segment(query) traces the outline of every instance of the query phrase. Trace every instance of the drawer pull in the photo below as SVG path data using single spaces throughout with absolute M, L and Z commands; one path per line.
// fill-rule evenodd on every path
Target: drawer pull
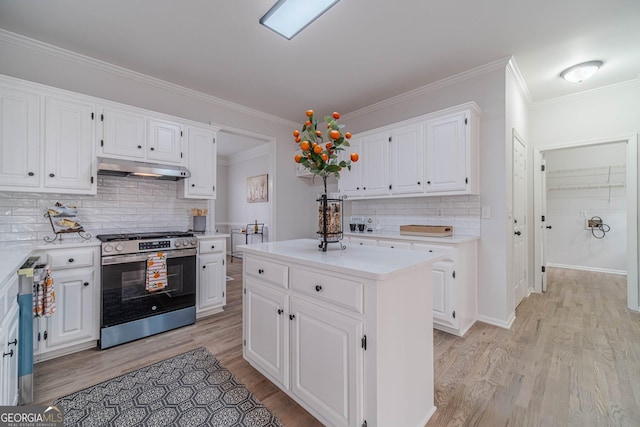
M 211 249 L 215 249 L 215 245 L 213 245 L 212 244 Z
M 69 258 L 68 261 L 69 263 L 73 263 L 74 262 L 74 258 Z
M 29 172 L 28 175 L 29 176 L 31 177 L 35 175 L 34 174 L 33 172 Z
M 55 177 L 55 174 L 51 173 L 48 175 L 52 178 Z
M 89 282 L 85 282 L 84 281 L 83 286 L 88 287 L 90 283 Z
M 203 265 L 202 268 L 205 269 L 206 269 L 206 265 Z
M 13 345 L 17 346 L 17 343 L 18 341 L 16 337 L 13 341 L 9 341 L 8 344 L 9 345 Z
M 265 273 L 264 272 L 264 270 L 262 269 L 258 269 L 258 273 L 261 274 Z
M 14 352 L 12 348 L 9 353 L 3 353 L 3 358 L 7 356 L 8 356 L 12 357 Z
M 294 320 L 295 319 L 295 315 L 294 314 L 290 314 L 289 316 L 290 320 Z
M 142 146 L 140 145 L 137 146 L 138 149 L 142 149 Z
M 320 285 L 316 285 L 315 288 L 316 292 L 320 292 L 322 290 L 322 286 Z
M 278 309 L 277 311 L 278 315 L 282 315 L 283 314 L 283 310 L 282 309 Z

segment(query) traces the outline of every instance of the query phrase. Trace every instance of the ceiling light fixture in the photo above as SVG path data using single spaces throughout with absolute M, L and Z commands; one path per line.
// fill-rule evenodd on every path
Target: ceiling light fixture
M 599 69 L 603 65 L 603 61 L 595 60 L 597 61 L 590 61 L 575 65 L 563 71 L 560 75 L 561 77 L 570 82 L 579 83 L 593 76 Z
M 316 0 L 312 1 L 306 0 L 278 0 L 276 4 L 260 19 L 260 23 L 289 40 L 291 39 L 340 0 Z

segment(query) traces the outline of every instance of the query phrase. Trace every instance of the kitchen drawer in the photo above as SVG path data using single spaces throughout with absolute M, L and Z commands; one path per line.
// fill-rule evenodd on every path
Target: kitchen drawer
M 362 245 L 367 245 L 376 246 L 377 244 L 376 240 L 371 238 L 366 238 L 350 237 L 349 239 L 349 243 L 353 244 Z
M 198 250 L 199 254 L 211 253 L 222 252 L 225 250 L 226 243 L 224 239 L 217 239 L 215 240 L 200 240 Z
M 273 284 L 279 287 L 288 288 L 288 267 L 283 265 L 260 259 L 249 256 L 245 256 L 244 263 L 244 273 L 250 276 L 252 276 L 266 282 Z
M 401 241 L 382 240 L 378 240 L 378 246 L 381 247 L 410 250 L 411 248 L 411 242 Z
M 16 275 L 4 283 L 0 289 L 0 322 L 2 320 L 10 308 L 12 303 L 17 300 L 17 296 L 19 289 L 19 279 L 17 273 Z
M 302 293 L 308 295 L 339 305 L 359 313 L 363 313 L 363 283 L 358 281 L 332 276 L 322 274 L 302 269 L 293 269 L 291 285 L 292 289 Z
M 435 253 L 436 254 L 441 254 L 449 256 L 451 258 L 455 258 L 457 255 L 457 249 L 453 247 L 449 247 L 445 246 L 428 244 L 422 243 L 417 243 L 413 242 L 413 249 L 416 250 Z
M 68 249 L 66 250 L 56 250 L 48 253 L 48 264 L 52 270 L 57 270 L 71 268 L 90 267 L 94 265 L 94 250 L 90 249 Z

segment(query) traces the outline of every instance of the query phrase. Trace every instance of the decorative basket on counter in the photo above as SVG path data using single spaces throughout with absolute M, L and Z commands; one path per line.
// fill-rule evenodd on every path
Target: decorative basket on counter
M 342 227 L 343 223 L 343 199 L 339 198 L 328 198 L 326 193 L 320 196 L 317 200 L 318 204 L 318 229 L 317 233 L 321 242 L 319 246 L 324 253 L 327 249 L 328 243 L 339 243 L 342 249 L 346 248 L 341 243 L 343 235 Z

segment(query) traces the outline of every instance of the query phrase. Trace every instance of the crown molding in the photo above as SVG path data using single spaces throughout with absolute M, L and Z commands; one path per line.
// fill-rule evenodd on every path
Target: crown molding
M 509 60 L 506 66 L 506 70 L 513 77 L 520 92 L 522 96 L 527 103 L 530 108 L 533 104 L 533 99 L 531 95 L 527 85 L 513 56 Z
M 498 70 L 504 69 L 510 61 L 511 57 L 505 57 L 489 63 L 440 80 L 384 100 L 344 115 L 344 120 L 351 120 L 369 114 L 378 110 L 392 106 L 455 84 L 492 72 Z
M 28 49 L 36 52 L 72 62 L 135 81 L 151 86 L 195 99 L 214 105 L 289 127 L 295 127 L 299 125 L 289 120 L 260 111 L 213 96 L 206 94 L 122 67 L 43 42 L 1 29 L 0 30 L 0 42 L 12 44 L 21 48 Z

